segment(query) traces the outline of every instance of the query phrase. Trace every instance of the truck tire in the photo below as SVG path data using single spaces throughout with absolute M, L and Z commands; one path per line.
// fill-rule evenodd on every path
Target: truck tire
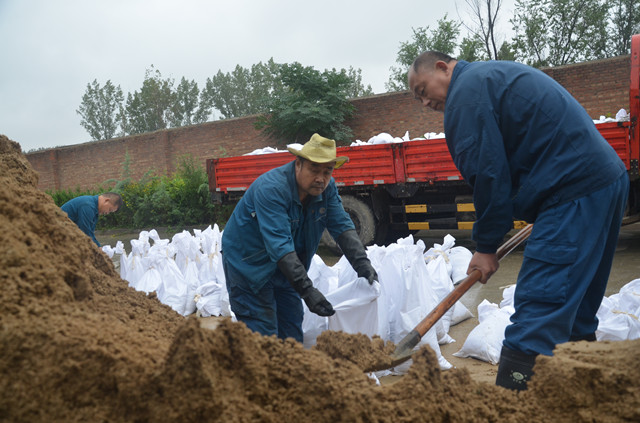
M 375 226 L 375 221 L 372 209 L 362 201 L 353 196 L 345 195 L 341 197 L 344 209 L 349 215 L 364 246 L 371 244 L 374 240 Z M 327 247 L 336 254 L 341 255 L 342 252 L 336 242 L 326 229 L 321 237 L 321 244 Z

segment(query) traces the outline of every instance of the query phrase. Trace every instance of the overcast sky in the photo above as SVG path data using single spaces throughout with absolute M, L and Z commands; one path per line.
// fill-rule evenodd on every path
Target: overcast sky
M 371 85 L 375 93 L 385 93 L 384 83 L 388 80 L 400 43 L 411 40 L 412 28 L 425 27 L 436 28 L 438 20 L 448 14 L 449 19 L 468 18 L 465 0 L 329 0 L 315 1 L 291 0 L 0 0 L 0 133 L 21 144 L 23 151 L 40 148 L 76 144 L 90 141 L 90 136 L 80 124 L 80 116 L 76 113 L 87 85 L 95 79 L 102 85 L 108 80 L 121 87 L 125 95 L 141 88 L 146 69 L 153 65 L 166 78 L 195 80 L 200 88 L 219 70 L 229 72 L 238 64 L 245 67 L 273 58 L 276 63 L 296 62 L 321 70 L 333 68 L 361 68 L 364 85 Z M 514 0 L 503 2 L 502 24 L 508 29 Z

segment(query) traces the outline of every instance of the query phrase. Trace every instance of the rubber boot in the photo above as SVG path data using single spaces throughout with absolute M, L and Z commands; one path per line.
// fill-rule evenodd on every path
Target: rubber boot
M 521 391 L 527 389 L 527 384 L 533 374 L 533 369 L 537 353 L 532 355 L 513 350 L 503 346 L 501 352 L 498 371 L 496 379 L 496 385 L 509 389 Z
M 597 341 L 595 333 L 591 333 L 583 336 L 574 336 L 572 335 L 569 340 L 570 342 L 583 341 L 587 341 L 592 342 Z

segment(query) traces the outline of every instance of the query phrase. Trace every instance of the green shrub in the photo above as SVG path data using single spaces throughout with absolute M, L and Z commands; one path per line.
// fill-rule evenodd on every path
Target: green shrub
M 223 225 L 228 219 L 234 206 L 222 206 L 213 204 L 210 199 L 207 175 L 203 168 L 190 156 L 181 156 L 178 160 L 176 172 L 170 176 L 157 176 L 148 171 L 138 182 L 129 177 L 129 161 L 126 155 L 123 165 L 123 180 L 108 180 L 102 186 L 92 190 L 71 190 L 47 191 L 58 206 L 73 198 L 82 195 L 95 195 L 108 191 L 118 192 L 122 197 L 124 205 L 119 211 L 99 218 L 98 229 L 123 228 L 135 228 L 165 226 L 182 226 L 205 225 L 216 223 Z
M 55 191 L 49 190 L 45 192 L 53 198 L 55 204 L 60 207 L 67 202 L 72 199 L 79 196 L 84 195 L 97 195 L 101 193 L 100 189 L 88 190 L 82 190 L 78 187 L 74 189 L 60 190 Z

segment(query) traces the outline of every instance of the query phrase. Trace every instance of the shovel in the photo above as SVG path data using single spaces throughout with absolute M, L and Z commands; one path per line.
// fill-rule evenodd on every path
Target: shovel
M 410 332 L 399 342 L 390 357 L 391 361 L 380 365 L 373 365 L 372 368 L 366 369 L 366 372 L 384 370 L 388 368 L 394 367 L 410 359 L 414 353 L 413 348 L 419 343 L 421 339 L 428 331 L 476 282 L 480 280 L 482 275 L 480 271 L 476 269 L 464 279 Z M 528 224 L 508 240 L 501 245 L 496 254 L 499 261 L 506 256 L 528 238 L 533 228 L 533 224 Z

